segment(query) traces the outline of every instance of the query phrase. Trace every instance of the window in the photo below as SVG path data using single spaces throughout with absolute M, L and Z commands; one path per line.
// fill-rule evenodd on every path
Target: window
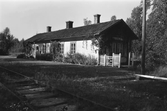
M 85 41 L 86 45 L 86 50 L 88 48 L 88 44 L 87 40 Z
M 71 55 L 72 53 L 73 55 L 76 51 L 76 43 L 71 43 L 70 48 Z
M 64 54 L 64 43 L 61 43 L 60 46 L 60 53 L 63 54 Z
M 82 42 L 82 48 L 84 48 L 84 39 Z
M 88 46 L 87 41 L 88 40 L 83 40 L 82 43 L 82 48 L 86 48 L 87 50 L 87 44 Z
M 39 50 L 40 54 L 43 54 L 43 44 L 39 44 Z
M 39 46 L 36 46 L 36 50 L 38 51 L 39 50 Z
M 46 53 L 46 44 L 43 44 L 43 53 Z
M 94 47 L 95 46 L 91 45 L 91 51 L 93 51 Z
M 94 45 L 91 44 L 91 50 L 94 54 L 95 51 L 95 49 Z
M 46 45 L 46 53 L 50 53 L 50 46 L 48 42 Z

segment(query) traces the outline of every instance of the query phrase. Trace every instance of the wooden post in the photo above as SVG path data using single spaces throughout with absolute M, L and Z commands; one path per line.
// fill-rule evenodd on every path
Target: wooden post
M 145 74 L 145 43 L 146 29 L 146 0 L 143 0 L 143 17 L 142 30 L 142 57 L 141 66 L 142 64 L 141 70 L 142 74 Z
M 34 41 L 34 49 L 33 53 L 35 53 L 33 55 L 35 59 L 36 57 L 36 46 Z
M 104 66 L 106 66 L 106 54 L 104 54 Z
M 63 59 L 62 61 L 64 64 L 65 60 L 65 56 L 66 55 L 62 54 L 63 55 Z
M 122 67 L 121 66 L 121 53 L 119 53 L 119 63 L 118 68 Z
M 134 57 L 135 59 L 134 53 L 132 53 L 132 66 L 134 66 Z
M 112 53 L 112 67 L 114 67 L 114 53 Z
M 131 57 L 131 53 L 129 51 L 128 60 L 128 67 L 130 67 Z
M 46 50 L 47 47 L 45 42 L 45 55 L 47 51 Z
M 98 65 L 100 65 L 100 51 L 99 50 L 101 49 L 96 50 L 98 51 L 97 64 Z

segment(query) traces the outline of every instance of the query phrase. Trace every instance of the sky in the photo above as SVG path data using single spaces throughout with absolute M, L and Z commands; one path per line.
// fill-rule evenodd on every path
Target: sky
M 105 22 L 110 21 L 111 17 L 114 15 L 119 19 L 123 19 L 124 21 L 131 16 L 131 13 L 134 7 L 138 6 L 140 4 L 141 0 L 0 0 L 0 32 L 1 32 L 7 27 L 9 28 L 12 35 L 20 40 L 23 39 L 25 40 L 37 34 L 37 33 L 41 33 L 46 32 L 46 28 L 47 26 L 51 26 L 52 27 L 52 31 L 54 31 L 67 28 L 66 27 L 66 21 L 73 21 L 73 27 L 77 27 L 82 26 L 84 25 L 83 20 L 85 18 L 92 21 L 93 24 L 94 22 L 94 16 L 95 14 L 99 14 L 101 15 L 100 20 L 100 22 Z

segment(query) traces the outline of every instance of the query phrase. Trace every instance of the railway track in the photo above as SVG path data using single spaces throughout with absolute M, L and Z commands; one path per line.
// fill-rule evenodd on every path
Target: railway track
M 61 90 L 59 89 L 55 90 L 54 92 L 45 86 L 42 85 L 38 83 L 38 81 L 25 75 L 5 68 L 0 66 L 1 72 L 3 73 L 0 73 L 0 83 L 2 87 L 14 96 L 20 100 L 24 107 L 24 110 L 18 110 L 21 111 L 66 111 L 115 111 L 115 110 L 97 103 L 90 100 L 85 99 Z

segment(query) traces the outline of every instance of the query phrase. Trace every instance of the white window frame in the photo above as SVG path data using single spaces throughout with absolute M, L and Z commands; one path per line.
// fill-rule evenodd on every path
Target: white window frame
M 70 45 L 70 52 L 71 54 L 75 54 L 76 52 L 76 42 L 71 42 Z
M 60 53 L 63 54 L 64 54 L 64 43 L 60 43 Z
M 86 45 L 86 49 L 88 49 L 88 41 L 86 39 L 85 43 Z
M 82 48 L 84 48 L 85 42 L 84 44 L 84 39 L 82 42 Z

